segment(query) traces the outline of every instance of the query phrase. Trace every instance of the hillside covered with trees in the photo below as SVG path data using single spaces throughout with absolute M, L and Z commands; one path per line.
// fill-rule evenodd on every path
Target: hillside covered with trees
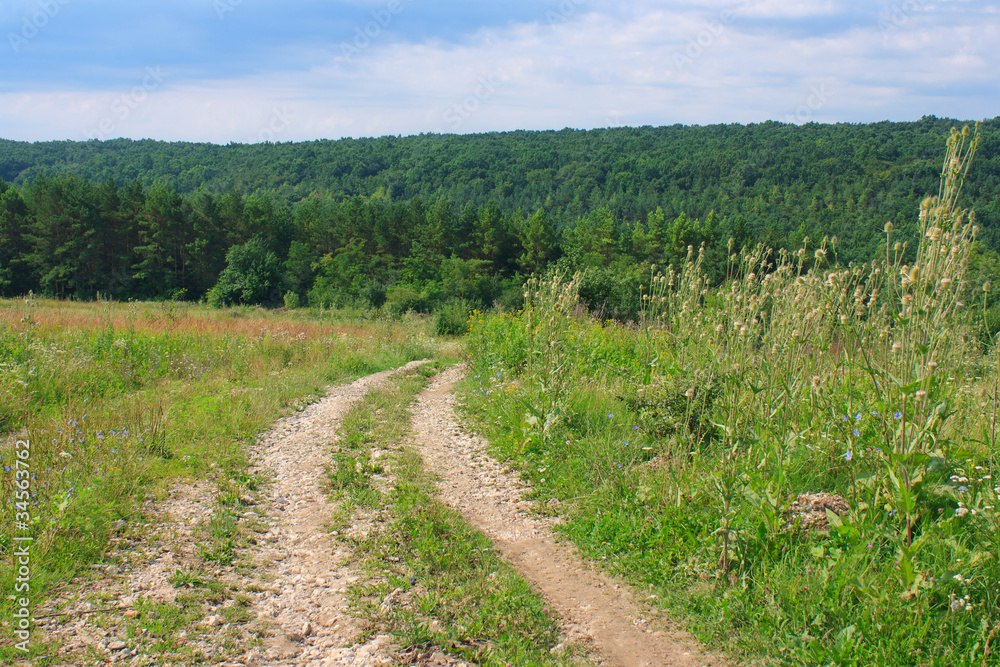
M 583 297 L 627 316 L 650 264 L 677 263 L 691 246 L 707 246 L 707 272 L 716 280 L 723 278 L 730 237 L 738 245 L 762 242 L 776 248 L 798 248 L 808 238 L 838 237 L 837 256 L 840 262 L 868 260 L 884 243 L 882 228 L 890 220 L 905 239 L 915 234 L 919 201 L 937 190 L 946 135 L 963 121 L 927 117 L 913 123 L 683 126 L 419 136 L 228 146 L 129 140 L 31 143 L 0 141 L 0 295 L 19 295 L 31 290 L 61 297 L 92 298 L 99 292 L 119 299 L 204 298 L 220 303 L 276 303 L 289 291 L 301 302 L 326 305 L 365 304 L 427 311 L 454 297 L 475 304 L 517 304 L 522 278 L 558 261 L 571 268 L 592 268 Z M 1000 124 L 1000 117 L 982 123 L 979 151 L 967 181 L 962 203 L 975 210 L 982 231 L 976 270 L 988 275 L 1000 262 Z

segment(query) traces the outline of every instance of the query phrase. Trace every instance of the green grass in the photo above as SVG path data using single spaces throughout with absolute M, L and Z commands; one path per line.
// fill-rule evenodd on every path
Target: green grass
M 474 315 L 468 341 L 471 369 L 463 390 L 470 417 L 488 435 L 499 456 L 514 463 L 534 486 L 539 499 L 560 498 L 569 518 L 563 530 L 585 554 L 659 599 L 661 605 L 703 639 L 742 659 L 777 664 L 840 665 L 1000 665 L 997 643 L 1000 625 L 1000 491 L 996 469 L 997 347 L 981 345 L 975 304 L 983 305 L 962 273 L 976 232 L 954 202 L 969 159 L 967 135 L 953 139 L 939 197 L 927 201 L 921 211 L 922 243 L 910 265 L 887 227 L 886 258 L 866 266 L 839 267 L 823 259 L 833 254 L 832 241 L 802 253 L 779 255 L 758 247 L 733 258 L 728 283 L 710 290 L 694 252 L 684 267 L 650 276 L 642 321 L 635 328 L 576 316 L 578 279 L 562 276 L 531 282 L 525 313 Z M 823 531 L 801 530 L 787 513 L 798 494 L 821 491 L 841 495 L 852 508 Z
M 435 501 L 433 481 L 412 449 L 400 446 L 407 440 L 409 418 L 407 406 L 436 368 L 425 366 L 384 390 L 373 392 L 346 417 L 343 427 L 345 437 L 342 446 L 354 456 L 367 461 L 374 446 L 393 450 L 387 463 L 393 482 L 376 494 L 370 494 L 371 482 L 354 475 L 352 490 L 362 490 L 367 502 L 353 506 L 354 518 L 377 515 L 383 518 L 366 536 L 352 540 L 361 567 L 368 575 L 349 591 L 357 611 L 367 622 L 367 634 L 391 633 L 402 647 L 439 648 L 450 655 L 482 665 L 560 665 L 581 664 L 579 658 L 571 653 L 555 655 L 550 650 L 559 643 L 557 623 L 543 601 L 513 569 L 501 560 L 487 539 L 467 525 L 458 514 Z
M 19 533 L 34 538 L 31 553 L 31 602 L 37 606 L 54 589 L 103 559 L 118 524 L 134 522 L 145 499 L 159 496 L 176 480 L 213 477 L 219 481 L 219 507 L 205 533 L 204 558 L 218 565 L 231 565 L 242 534 L 240 495 L 252 491 L 259 482 L 246 477 L 247 445 L 275 419 L 315 399 L 324 386 L 435 354 L 435 345 L 418 322 L 338 321 L 334 316 L 282 315 L 244 308 L 218 312 L 195 306 L 34 301 L 0 301 L 0 428 L 10 434 L 0 445 L 0 589 L 12 593 L 15 583 L 11 557 L 17 511 L 28 509 L 30 528 Z M 17 508 L 15 443 L 17 439 L 30 441 L 30 495 L 26 505 Z M 5 594 L 0 601 L 0 632 L 9 635 L 13 601 Z M 4 642 L 0 654 L 4 662 L 24 657 Z

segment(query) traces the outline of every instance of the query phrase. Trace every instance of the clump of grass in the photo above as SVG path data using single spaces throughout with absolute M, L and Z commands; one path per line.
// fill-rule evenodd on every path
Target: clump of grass
M 688 615 L 693 629 L 755 655 L 765 646 L 785 663 L 809 664 L 982 664 L 1000 618 L 1000 600 L 990 583 L 1000 578 L 995 424 L 998 351 L 992 344 L 984 355 L 978 325 L 982 294 L 966 283 L 965 269 L 978 229 L 956 203 L 977 142 L 969 129 L 952 135 L 938 193 L 921 205 L 915 261 L 887 224 L 885 256 L 863 265 L 838 266 L 835 238 L 789 253 L 759 247 L 732 254 L 727 282 L 713 289 L 701 270 L 701 254 L 692 247 L 684 265 L 651 275 L 638 331 L 579 317 L 575 281 L 559 275 L 529 286 L 526 313 L 474 318 L 469 343 L 473 366 L 465 392 L 472 412 L 504 456 L 515 459 L 543 496 L 552 494 L 570 503 L 566 532 L 588 553 L 645 588 L 651 586 L 674 612 Z M 800 530 L 788 508 L 800 493 L 821 491 L 842 496 L 852 508 L 843 516 L 831 515 L 825 531 Z

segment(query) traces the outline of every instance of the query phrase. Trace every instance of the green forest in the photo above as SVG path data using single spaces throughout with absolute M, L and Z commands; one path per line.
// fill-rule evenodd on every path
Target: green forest
M 731 244 L 794 249 L 836 237 L 834 258 L 841 263 L 868 261 L 885 247 L 884 225 L 893 221 L 897 237 L 916 241 L 916 213 L 923 198 L 937 190 L 947 135 L 968 122 L 924 116 L 920 121 L 798 126 L 774 122 L 746 125 L 682 126 L 398 137 L 309 142 L 220 145 L 127 140 L 29 143 L 0 140 L 0 296 L 34 292 L 63 298 L 178 299 L 240 304 L 384 307 L 397 312 L 430 312 L 455 299 L 468 307 L 519 306 L 524 278 L 557 263 L 568 269 L 589 269 L 580 295 L 589 306 L 623 320 L 635 314 L 651 266 L 677 265 L 692 247 L 706 246 L 704 269 L 714 283 L 723 279 Z M 980 232 L 972 275 L 991 276 L 1000 268 L 1000 117 L 982 122 L 979 151 L 966 182 L 962 203 L 975 211 Z

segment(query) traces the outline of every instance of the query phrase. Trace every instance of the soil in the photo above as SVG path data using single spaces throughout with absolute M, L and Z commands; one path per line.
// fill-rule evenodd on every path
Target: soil
M 179 636 L 204 664 L 236 666 L 363 666 L 388 664 L 465 665 L 435 650 L 425 655 L 403 655 L 388 635 L 359 640 L 359 623 L 348 611 L 346 588 L 361 576 L 347 565 L 351 560 L 347 544 L 331 537 L 328 526 L 333 510 L 322 483 L 343 417 L 365 393 L 387 382 L 392 376 L 425 362 L 414 362 L 399 369 L 371 375 L 346 386 L 329 388 L 325 398 L 278 422 L 258 439 L 252 455 L 252 471 L 272 481 L 265 488 L 241 497 L 240 524 L 256 532 L 256 541 L 239 554 L 243 566 L 218 566 L 208 572 L 231 593 L 204 603 L 203 631 Z M 562 618 L 565 644 L 583 641 L 593 646 L 599 664 L 630 666 L 651 665 L 724 665 L 720 658 L 705 654 L 684 632 L 662 620 L 619 583 L 591 569 L 570 547 L 555 540 L 552 519 L 539 516 L 518 479 L 485 453 L 485 442 L 461 429 L 455 417 L 452 387 L 463 371 L 456 367 L 438 376 L 417 401 L 413 422 L 416 443 L 425 461 L 440 477 L 440 497 L 492 540 L 503 556 L 523 573 Z M 168 498 L 148 512 L 154 518 L 118 537 L 98 577 L 75 581 L 36 610 L 37 632 L 58 647 L 59 665 L 127 664 L 136 666 L 186 664 L 183 656 L 171 663 L 155 652 L 152 635 L 129 624 L 140 601 L 174 602 L 186 589 L 177 585 L 177 573 L 203 567 L 204 532 L 217 507 L 217 485 L 210 480 L 174 487 Z

